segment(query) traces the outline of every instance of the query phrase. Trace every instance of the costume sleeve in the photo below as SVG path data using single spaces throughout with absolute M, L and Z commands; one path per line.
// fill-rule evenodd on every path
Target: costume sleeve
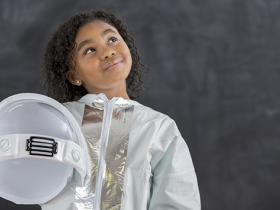
M 196 175 L 193 164 L 188 147 L 181 135 L 174 121 L 168 128 L 165 128 L 166 135 L 162 134 L 161 133 L 162 139 L 161 141 L 163 149 L 167 144 L 165 151 L 155 166 L 153 170 L 153 177 L 152 190 L 149 207 L 149 210 L 164 210 L 168 209 L 185 210 L 201 210 L 200 195 Z M 164 136 L 168 136 L 173 132 L 176 134 L 170 139 L 164 140 Z

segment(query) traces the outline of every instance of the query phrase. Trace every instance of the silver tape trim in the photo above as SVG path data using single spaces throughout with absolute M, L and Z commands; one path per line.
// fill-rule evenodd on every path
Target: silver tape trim
M 91 180 L 87 186 L 81 187 L 76 187 L 76 192 L 75 196 L 74 209 L 83 210 L 91 209 L 111 210 L 120 209 L 121 202 L 123 178 L 130 132 L 132 121 L 134 106 L 129 103 L 123 103 L 122 98 L 114 98 L 109 100 L 104 96 L 105 106 L 101 106 L 102 102 L 98 99 L 98 104 L 92 106 L 85 105 L 85 110 L 81 128 L 87 144 L 92 166 Z M 99 145 L 101 137 L 104 145 Z M 103 158 L 99 160 L 99 155 L 103 155 Z M 96 195 L 99 193 L 100 196 L 99 200 Z M 95 184 L 99 181 L 100 187 Z M 100 177 L 97 176 L 99 170 Z M 100 135 L 104 132 L 103 136 Z
M 131 128 L 134 106 L 132 106 L 125 108 L 120 107 L 114 110 L 113 115 L 107 148 L 106 155 L 106 164 L 105 181 L 102 187 L 101 196 L 101 210 L 115 210 L 120 209 L 121 204 L 121 200 L 123 181 L 124 172 L 127 155 L 127 151 L 129 139 L 130 129 Z
M 103 110 L 99 110 L 91 107 L 85 104 L 85 109 L 81 129 L 88 147 L 88 151 L 91 161 L 91 181 L 86 186 L 80 187 L 76 187 L 76 191 L 74 205 L 76 208 L 73 209 L 84 210 L 92 210 L 95 197 L 96 174 L 98 166 L 99 145 L 101 133 L 103 118 Z

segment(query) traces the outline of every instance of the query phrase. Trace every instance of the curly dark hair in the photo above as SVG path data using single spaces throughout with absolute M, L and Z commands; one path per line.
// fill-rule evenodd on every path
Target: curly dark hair
M 132 59 L 132 66 L 129 74 L 126 80 L 127 93 L 131 100 L 135 100 L 138 101 L 139 96 L 139 92 L 145 89 L 142 85 L 144 84 L 143 79 L 144 74 L 141 67 L 146 67 L 146 74 L 148 71 L 148 65 L 140 60 L 139 54 L 134 40 L 131 36 L 126 25 L 124 25 L 124 21 L 122 20 L 110 11 L 104 11 L 102 8 L 97 10 L 92 10 L 76 13 L 66 21 L 60 25 L 56 31 L 54 32 L 46 46 L 41 68 L 41 72 L 44 79 L 43 84 L 48 96 L 62 103 L 75 100 L 75 98 L 79 99 L 89 92 L 82 86 L 76 86 L 70 83 L 66 77 L 65 73 L 72 68 L 70 67 L 74 60 L 75 55 L 73 51 L 75 47 L 75 37 L 80 27 L 94 20 L 100 20 L 105 22 L 116 28 L 129 48 Z M 74 69 L 77 74 L 76 67 L 74 63 Z

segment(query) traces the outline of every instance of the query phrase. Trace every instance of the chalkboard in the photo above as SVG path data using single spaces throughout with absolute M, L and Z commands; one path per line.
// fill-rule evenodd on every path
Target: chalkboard
M 207 210 L 221 209 L 226 210 L 247 210 L 280 209 L 280 205 L 278 184 L 280 180 L 280 165 L 277 161 L 280 157 L 280 26 L 280 1 L 270 0 L 231 0 L 193 1 L 189 0 L 133 1 L 77 1 L 71 0 L 49 1 L 24 1 L 0 0 L 0 7 L 0 100 L 17 93 L 30 92 L 46 94 L 41 82 L 42 78 L 39 72 L 39 68 L 47 41 L 60 24 L 76 12 L 88 9 L 112 9 L 124 19 L 137 43 L 142 59 L 150 66 L 149 74 L 145 79 L 145 83 L 150 89 L 143 94 L 140 103 L 166 114 L 174 119 L 189 147 L 197 174 L 201 197 L 202 209 Z M 1 198 L 0 203 L 1 209 L 40 209 L 39 206 L 16 205 Z

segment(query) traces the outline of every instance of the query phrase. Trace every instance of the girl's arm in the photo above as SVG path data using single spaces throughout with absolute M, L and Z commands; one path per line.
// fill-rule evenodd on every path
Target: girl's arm
M 185 210 L 201 210 L 200 195 L 196 175 L 190 154 L 189 150 L 177 127 L 175 122 L 172 127 L 177 130 L 176 132 L 176 136 L 169 140 L 170 142 L 168 147 L 166 151 L 160 160 L 154 168 L 153 175 L 153 181 L 151 197 L 149 208 L 149 210 L 164 210 L 168 209 Z

